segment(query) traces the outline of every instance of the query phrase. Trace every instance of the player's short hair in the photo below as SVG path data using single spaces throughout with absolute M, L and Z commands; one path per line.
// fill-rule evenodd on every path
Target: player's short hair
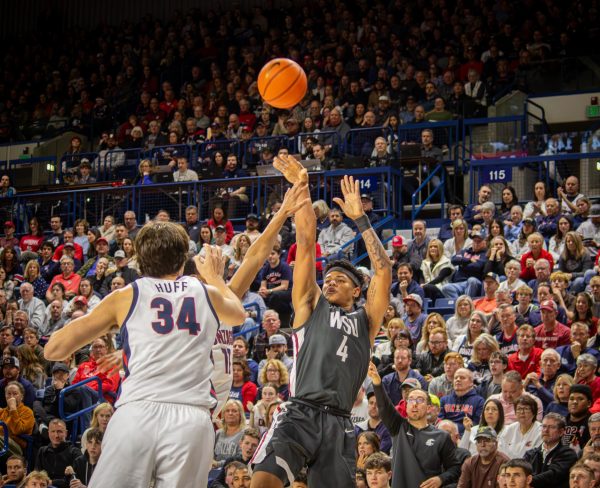
M 366 459 L 364 467 L 365 470 L 382 468 L 387 472 L 391 472 L 391 458 L 385 454 L 381 452 L 377 452 L 372 454 Z
M 364 275 L 357 270 L 356 267 L 351 264 L 351 262 L 345 259 L 336 260 L 330 261 L 326 268 L 323 276 L 326 277 L 332 268 L 341 268 L 345 274 L 349 275 L 351 279 L 357 286 L 362 287 L 364 280 Z
M 168 222 L 161 222 L 151 221 L 142 227 L 136 237 L 135 242 L 137 260 L 141 275 L 158 278 L 179 273 L 186 261 L 189 249 L 189 237 L 181 225 Z

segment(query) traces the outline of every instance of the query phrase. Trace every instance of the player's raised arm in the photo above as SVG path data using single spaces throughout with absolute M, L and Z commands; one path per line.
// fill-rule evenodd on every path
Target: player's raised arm
M 240 266 L 231 279 L 229 283 L 229 288 L 241 299 L 243 295 L 247 292 L 256 276 L 260 270 L 277 240 L 277 237 L 286 220 L 297 211 L 302 205 L 306 203 L 310 204 L 310 198 L 306 198 L 305 190 L 306 182 L 302 181 L 298 181 L 286 193 L 280 209 L 273 217 L 263 232 L 248 250 Z
M 308 172 L 293 156 L 275 157 L 274 167 L 280 171 L 290 183 L 294 184 L 298 182 L 305 183 L 302 187 L 301 199 L 306 200 L 300 207 L 295 215 L 297 248 L 293 276 L 292 300 L 294 311 L 294 320 L 293 327 L 299 327 L 307 321 L 315 307 L 320 295 L 320 290 L 316 282 L 316 217 L 312 208 L 308 186 Z
M 202 279 L 206 284 L 209 297 L 217 315 L 221 323 L 226 326 L 236 326 L 243 322 L 245 318 L 245 311 L 238 297 L 230 289 L 226 284 L 223 278 L 224 270 L 224 259 L 220 248 L 205 244 L 205 248 L 206 252 L 204 258 L 198 255 L 194 258 L 197 269 Z
M 112 327 L 116 325 L 120 326 L 124 320 L 131 306 L 133 295 L 133 291 L 131 285 L 110 294 L 104 299 L 88 314 L 70 322 L 66 326 L 52 334 L 44 349 L 44 355 L 47 360 L 54 361 L 59 361 L 88 344 L 93 340 L 109 332 Z
M 379 238 L 373 229 L 368 218 L 363 210 L 361 202 L 359 183 L 350 176 L 345 176 L 341 182 L 341 187 L 344 200 L 337 198 L 333 199 L 347 216 L 355 221 L 365 243 L 368 254 L 374 270 L 374 274 L 367 292 L 367 301 L 365 307 L 369 320 L 371 344 L 376 336 L 380 329 L 384 314 L 389 304 L 390 287 L 392 280 L 392 264 Z

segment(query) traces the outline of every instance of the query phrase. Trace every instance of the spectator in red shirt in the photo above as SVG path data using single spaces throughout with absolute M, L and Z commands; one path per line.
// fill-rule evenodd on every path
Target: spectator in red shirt
M 589 386 L 592 392 L 593 402 L 600 398 L 600 377 L 596 376 L 596 371 L 598 363 L 596 357 L 588 353 L 583 353 L 577 359 L 577 366 L 574 379 L 577 384 L 581 384 Z
M 19 246 L 19 240 L 14 236 L 15 230 L 15 224 L 11 221 L 6 221 L 4 224 L 4 228 L 5 236 L 0 239 L 0 248 L 10 247 L 15 248 Z
M 82 246 L 74 242 L 74 234 L 72 229 L 65 229 L 63 233 L 64 244 L 59 245 L 56 249 L 53 256 L 53 261 L 59 261 L 63 254 L 64 245 L 68 243 L 72 243 L 74 248 L 74 257 L 81 262 L 83 262 L 83 250 Z
M 535 328 L 536 340 L 536 346 L 544 349 L 551 348 L 556 349 L 557 347 L 570 344 L 570 329 L 556 320 L 558 310 L 556 303 L 552 300 L 546 300 L 541 303 L 540 307 L 542 318 L 542 322 L 539 326 Z
M 249 412 L 249 403 L 251 409 L 256 399 L 258 388 L 251 380 L 250 382 L 251 371 L 245 360 L 234 360 L 232 364 L 232 384 L 229 399 L 232 399 L 241 401 L 244 408 L 244 412 Z
M 109 402 L 112 403 L 116 394 L 120 379 L 118 372 L 111 375 L 99 372 L 97 361 L 108 353 L 108 346 L 107 339 L 103 338 L 98 338 L 93 341 L 90 349 L 91 352 L 89 361 L 84 362 L 80 364 L 73 379 L 72 384 L 78 383 L 94 376 L 98 377 L 102 384 L 102 390 L 104 398 Z M 85 386 L 97 392 L 98 387 L 96 382 L 90 382 Z
M 534 266 L 536 261 L 540 259 L 546 259 L 550 264 L 550 269 L 553 269 L 554 263 L 552 255 L 543 249 L 544 238 L 540 233 L 536 232 L 530 234 L 527 240 L 529 245 L 530 251 L 524 254 L 521 258 L 521 271 L 520 278 L 527 281 L 535 279 L 536 277 Z
M 234 235 L 234 229 L 232 223 L 228 219 L 223 208 L 217 205 L 213 210 L 213 217 L 208 220 L 207 225 L 214 231 L 217 226 L 221 226 L 225 227 L 226 233 L 226 242 L 228 245 Z
M 78 294 L 81 277 L 74 273 L 74 263 L 73 259 L 67 256 L 61 256 L 60 263 L 61 274 L 55 276 L 50 283 L 46 297 L 48 301 L 52 301 L 51 290 L 53 285 L 58 282 L 64 285 L 66 297 L 70 299 L 71 298 Z
M 509 356 L 508 361 L 508 369 L 517 371 L 524 380 L 530 373 L 540 374 L 540 366 L 541 356 L 543 352 L 542 348 L 535 347 L 536 337 L 535 331 L 533 327 L 529 325 L 523 325 L 518 330 L 517 334 L 518 350 Z
M 29 222 L 29 234 L 24 235 L 21 239 L 19 245 L 22 252 L 29 251 L 36 253 L 41 245 L 44 241 L 43 231 L 38 221 L 37 217 L 32 217 Z
M 167 116 L 171 115 L 171 112 L 177 108 L 178 102 L 172 89 L 165 90 L 164 99 L 159 105 L 160 110 L 167 114 Z

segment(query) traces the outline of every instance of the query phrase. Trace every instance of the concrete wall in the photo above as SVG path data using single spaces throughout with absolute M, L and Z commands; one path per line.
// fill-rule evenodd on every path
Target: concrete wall
M 590 100 L 592 96 L 597 96 L 600 100 L 600 91 L 595 93 L 573 94 L 567 95 L 540 97 L 530 97 L 530 100 L 544 107 L 547 121 L 551 125 L 555 123 L 580 122 L 586 120 L 585 111 L 587 105 L 590 105 Z M 529 104 L 529 111 L 534 114 L 541 115 L 538 108 Z M 534 119 L 530 119 L 530 122 L 537 123 Z

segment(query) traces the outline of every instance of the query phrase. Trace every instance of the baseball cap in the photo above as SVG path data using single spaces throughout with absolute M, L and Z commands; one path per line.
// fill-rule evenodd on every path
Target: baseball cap
M 285 337 L 283 335 L 279 334 L 273 334 L 269 339 L 269 346 L 274 345 L 286 345 L 287 347 L 287 342 Z
M 251 213 L 247 215 L 246 220 L 256 220 L 258 221 L 259 219 L 257 215 L 258 214 Z
M 423 301 L 421 297 L 419 295 L 415 294 L 408 294 L 403 300 L 404 302 L 411 301 L 409 300 L 413 301 L 417 303 L 422 307 L 423 305 Z
M 470 237 L 471 239 L 480 238 L 478 239 L 483 239 L 483 235 L 482 234 L 479 230 L 475 230 L 470 233 Z
M 59 363 L 55 363 L 52 368 L 52 374 L 54 374 L 56 372 L 60 371 L 64 372 L 69 373 L 70 371 L 68 367 L 65 363 L 57 362 Z
M 98 244 L 102 242 L 108 245 L 109 244 L 107 239 L 103 237 L 99 237 L 101 238 L 96 239 L 95 244 Z
M 372 201 L 372 197 L 368 194 L 364 193 L 360 195 L 360 198 L 363 199 L 367 199 Z
M 122 250 L 117 250 L 114 255 L 114 258 L 117 259 L 122 259 L 126 257 L 126 255 L 124 251 Z
M 15 224 L 11 221 L 7 221 L 4 223 L 4 227 L 10 227 L 15 228 Z
M 68 242 L 63 244 L 63 248 L 74 248 L 74 243 L 70 242 Z
M 441 405 L 440 398 L 436 395 L 430 393 L 429 396 L 430 396 L 431 404 L 435 406 L 440 407 Z
M 220 231 L 225 232 L 225 230 L 226 230 L 224 226 L 220 225 L 218 225 L 215 229 L 215 231 Z
M 378 100 L 381 101 L 388 101 L 390 100 L 388 96 L 384 95 L 380 96 Z
M 403 244 L 403 240 L 402 236 L 398 235 L 397 235 L 393 237 L 392 242 L 392 246 L 395 247 L 401 247 Z
M 418 379 L 414 378 L 406 378 L 402 384 L 401 383 L 401 388 L 408 387 L 413 388 L 417 388 L 421 389 L 421 385 Z
M 81 303 L 87 306 L 88 304 L 87 298 L 84 296 L 80 295 L 76 297 L 75 296 L 74 303 Z
M 594 218 L 600 217 L 600 204 L 593 204 L 590 211 L 589 217 Z
M 532 218 L 526 218 L 524 219 L 523 220 L 523 224 L 528 224 L 535 225 L 535 220 Z
M 553 300 L 549 299 L 544 301 L 540 304 L 540 309 L 543 310 L 557 311 L 557 306 L 555 302 Z
M 490 272 L 489 272 L 484 276 L 484 280 L 490 278 L 488 279 L 493 279 L 494 281 L 499 282 L 499 277 L 496 273 Z
M 19 369 L 20 369 L 20 364 L 19 359 L 13 356 L 9 357 L 5 357 L 2 361 L 2 366 L 6 366 L 6 365 L 15 367 Z
M 497 440 L 497 434 L 495 430 L 491 427 L 487 426 L 481 426 L 477 431 L 477 432 L 475 436 L 475 441 L 479 438 L 486 438 L 494 440 Z
M 241 128 L 242 131 L 245 132 L 252 132 L 252 128 L 248 125 L 242 125 Z

